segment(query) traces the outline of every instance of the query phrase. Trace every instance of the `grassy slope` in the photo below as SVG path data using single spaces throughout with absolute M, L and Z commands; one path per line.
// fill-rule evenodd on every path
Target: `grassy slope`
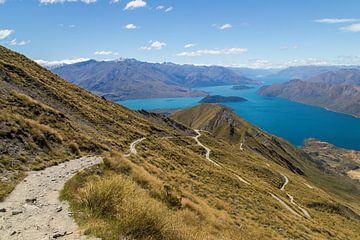
M 345 175 L 347 175 L 352 178 L 360 180 L 360 152 L 358 151 L 351 150 L 339 148 L 329 143 L 325 142 L 315 139 L 307 139 L 304 145 L 303 150 L 313 157 L 324 170 L 332 172 L 336 172 Z
M 1 188 L 9 190 L 15 182 L 12 177 L 20 178 L 25 170 L 40 168 L 84 154 L 98 154 L 105 151 L 106 160 L 104 164 L 83 172 L 70 181 L 63 192 L 63 198 L 69 200 L 74 211 L 76 219 L 87 233 L 95 234 L 106 239 L 116 239 L 120 234 L 134 237 L 134 229 L 142 234 L 136 239 L 282 239 L 286 238 L 303 239 L 357 239 L 360 222 L 345 208 L 338 207 L 340 203 L 360 212 L 358 195 L 351 195 L 345 200 L 327 192 L 314 181 L 314 189 L 310 189 L 304 185 L 305 180 L 296 169 L 307 172 L 302 158 L 292 162 L 293 167 L 283 161 L 285 154 L 297 157 L 283 146 L 280 154 L 276 154 L 280 147 L 273 149 L 272 153 L 257 150 L 261 146 L 253 140 L 246 141 L 247 146 L 244 151 L 240 150 L 235 139 L 231 142 L 216 138 L 211 134 L 206 133 L 199 139 L 212 150 L 211 158 L 222 164 L 226 169 L 216 168 L 204 158 L 204 150 L 192 139 L 193 131 L 160 116 L 136 113 L 111 102 L 105 101 L 59 78 L 22 56 L 0 47 L 0 95 L 2 114 L 1 123 Z M 293 215 L 268 194 L 274 193 L 291 205 L 284 192 L 278 190 L 284 180 L 279 172 L 286 174 L 291 181 L 285 189 L 295 197 L 296 202 L 307 208 L 311 215 L 311 220 Z M 137 146 L 138 155 L 124 158 L 122 153 L 127 152 L 130 142 L 144 136 L 148 138 Z M 251 187 L 237 180 L 233 173 L 240 175 L 252 183 Z M 127 209 L 121 208 L 123 201 L 129 204 Z M 123 216 L 134 221 L 124 223 Z M 119 182 L 128 187 L 121 188 Z M 102 191 L 105 187 L 111 191 Z

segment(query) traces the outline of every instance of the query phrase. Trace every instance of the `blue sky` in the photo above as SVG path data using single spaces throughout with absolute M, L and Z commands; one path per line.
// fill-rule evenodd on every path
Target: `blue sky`
M 272 67 L 314 64 L 360 64 L 360 0 L 210 0 L 118 0 L 0 0 L 0 44 L 22 53 L 35 60 L 43 60 L 43 62 L 64 61 L 68 62 L 91 58 L 101 60 L 115 59 L 120 57 L 135 58 L 142 61 L 224 65 L 225 66 Z

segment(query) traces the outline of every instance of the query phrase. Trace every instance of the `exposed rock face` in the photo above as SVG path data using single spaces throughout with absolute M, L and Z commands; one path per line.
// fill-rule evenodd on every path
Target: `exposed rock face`
M 305 81 L 303 80 L 292 80 L 286 83 L 280 84 L 274 84 L 270 86 L 265 86 L 258 90 L 259 94 L 264 96 L 285 98 L 289 100 L 327 108 L 331 110 L 360 117 L 360 71 L 353 69 L 341 70 L 334 72 L 328 72 L 309 79 Z

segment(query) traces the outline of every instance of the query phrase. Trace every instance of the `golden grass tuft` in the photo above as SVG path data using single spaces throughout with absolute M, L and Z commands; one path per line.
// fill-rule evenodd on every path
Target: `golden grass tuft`
M 76 217 L 82 223 L 85 233 L 108 239 L 118 239 L 120 236 L 132 239 L 162 239 L 167 240 L 204 239 L 204 233 L 200 233 L 196 227 L 185 224 L 185 219 L 192 223 L 197 222 L 197 217 L 192 212 L 186 211 L 174 212 L 170 210 L 163 204 L 152 198 L 148 193 L 127 177 L 113 174 L 108 174 L 103 177 L 89 177 L 87 182 L 82 186 L 76 181 L 76 177 L 69 182 L 65 188 L 63 195 L 65 198 L 70 197 L 70 202 L 73 208 L 77 210 Z M 77 191 L 74 192 L 74 184 Z

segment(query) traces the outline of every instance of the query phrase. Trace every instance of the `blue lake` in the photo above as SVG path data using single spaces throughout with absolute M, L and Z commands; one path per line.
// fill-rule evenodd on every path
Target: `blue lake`
M 234 110 L 240 116 L 255 125 L 270 133 L 281 137 L 300 147 L 304 140 L 311 137 L 320 139 L 324 141 L 332 143 L 340 147 L 351 149 L 360 150 L 360 119 L 347 115 L 333 112 L 320 108 L 288 101 L 283 99 L 275 98 L 263 97 L 256 94 L 257 88 L 246 90 L 232 90 L 230 86 L 216 86 L 218 87 L 197 88 L 194 90 L 201 90 L 209 92 L 212 95 L 235 96 L 239 96 L 247 98 L 249 102 L 233 103 L 227 103 L 223 104 Z M 147 110 L 163 108 L 185 108 L 197 105 L 201 97 L 192 97 L 190 98 L 171 98 L 149 99 L 140 99 L 123 101 L 117 102 L 131 109 L 143 109 Z

